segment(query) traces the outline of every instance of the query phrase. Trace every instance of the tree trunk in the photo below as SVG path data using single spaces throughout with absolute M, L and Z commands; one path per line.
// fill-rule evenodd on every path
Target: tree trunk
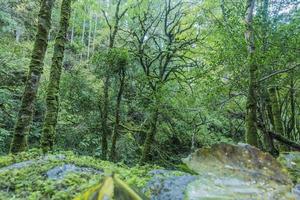
M 107 139 L 109 132 L 107 124 L 108 112 L 109 94 L 108 95 L 109 90 L 110 80 L 110 76 L 108 75 L 107 74 L 105 78 L 104 89 L 104 98 L 103 103 L 102 120 L 102 155 L 102 159 L 105 160 L 107 159 L 108 144 Z
M 90 54 L 90 49 L 91 43 L 92 37 L 91 39 L 92 33 L 92 26 L 93 14 L 91 13 L 90 15 L 89 26 L 88 41 L 87 57 L 89 60 Z
M 95 50 L 95 45 L 97 30 L 98 21 L 98 17 L 96 14 L 95 19 L 94 28 L 93 39 L 92 48 L 92 52 L 96 51 Z
M 120 115 L 120 108 L 122 97 L 123 92 L 124 88 L 125 78 L 125 74 L 124 70 L 122 70 L 119 75 L 120 79 L 120 84 L 118 93 L 117 98 L 115 116 L 115 124 L 113 133 L 112 138 L 111 154 L 110 157 L 111 160 L 114 161 L 116 160 L 116 145 L 117 139 L 119 135 L 119 131 Z
M 86 19 L 84 18 L 83 24 L 82 27 L 83 25 L 82 29 L 82 33 L 81 40 L 83 47 L 85 47 L 85 35 L 86 23 Z M 80 55 L 81 60 L 83 60 L 83 56 L 84 56 L 82 51 Z
M 102 158 L 105 159 L 107 158 L 107 151 L 108 147 L 107 142 L 107 137 L 109 133 L 108 127 L 107 126 L 108 110 L 109 102 L 109 98 L 108 94 L 110 77 L 110 73 L 108 70 L 105 75 L 104 95 L 104 103 L 102 107 L 103 107 L 102 118 Z M 113 30 L 110 29 L 109 44 L 109 48 L 110 50 L 114 48 L 115 39 L 119 28 L 118 26 L 120 18 L 119 17 L 119 8 L 121 0 L 117 1 L 117 5 L 115 13 L 115 23 L 113 27 Z M 112 67 L 113 66 L 109 66 L 110 70 Z M 106 19 L 106 16 L 104 12 L 104 16 Z M 107 22 L 109 26 L 110 26 L 108 22 Z
M 295 129 L 295 122 L 296 110 L 295 93 L 295 87 L 293 71 L 291 75 L 290 90 L 290 99 L 291 115 L 289 124 L 287 132 L 287 137 L 290 139 L 292 139 L 292 135 L 296 140 Z
M 74 13 L 72 22 L 71 37 L 71 43 L 75 42 L 74 41 L 75 26 L 76 17 L 76 13 Z
M 46 111 L 43 129 L 41 143 L 44 152 L 46 152 L 53 149 L 54 142 L 55 136 L 55 128 L 57 123 L 57 119 L 59 107 L 59 91 L 60 79 L 62 70 L 62 66 L 64 55 L 65 45 L 67 41 L 67 33 L 69 25 L 69 21 L 71 13 L 71 0 L 63 0 L 61 7 L 61 12 L 60 29 L 56 38 L 53 55 L 50 76 L 49 84 L 47 89 L 46 104 L 47 109 Z
M 274 87 L 273 87 L 269 89 L 271 102 L 272 107 L 272 111 L 274 120 L 274 130 L 276 133 L 281 135 L 284 136 L 284 130 L 281 116 L 281 112 L 279 103 L 277 95 L 277 89 Z M 282 152 L 283 151 L 287 150 L 287 147 L 280 145 L 279 148 Z
M 274 156 L 278 156 L 278 152 L 276 148 L 275 147 L 274 143 L 273 138 L 269 133 L 266 128 L 266 126 L 263 126 L 261 129 L 261 130 L 263 133 L 262 138 L 263 136 L 263 149 L 268 152 L 272 155 Z M 260 110 L 258 106 L 259 119 L 262 124 L 267 124 L 267 118 L 268 120 L 267 112 L 264 112 L 264 110 L 267 110 L 265 100 L 266 102 L 265 94 L 267 93 L 264 93 L 263 98 L 264 96 L 263 101 L 265 101 L 261 104 L 261 108 Z
M 284 135 L 284 131 L 282 122 L 281 115 L 280 106 L 278 101 L 277 92 L 275 87 L 273 87 L 269 89 L 271 102 L 272 107 L 272 111 L 274 120 L 274 128 L 275 132 L 279 134 Z
M 41 7 L 39 13 L 38 29 L 32 54 L 31 61 L 29 67 L 29 72 L 25 86 L 25 89 L 22 98 L 21 107 L 17 119 L 15 127 L 13 139 L 11 145 L 10 152 L 15 153 L 20 152 L 25 150 L 27 146 L 27 135 L 30 129 L 30 125 L 32 120 L 33 110 L 34 104 L 36 97 L 39 85 L 40 78 L 43 70 L 43 63 L 48 43 L 48 36 L 51 25 L 51 16 L 54 0 L 42 0 Z
M 156 131 L 157 131 L 157 125 L 158 117 L 159 113 L 158 108 L 155 108 L 154 112 L 152 113 L 151 122 L 151 127 L 149 132 L 147 132 L 146 139 L 145 141 L 143 150 L 141 159 L 140 160 L 140 164 L 142 165 L 149 161 L 151 157 L 151 148 L 153 143 L 154 143 Z
M 248 57 L 249 79 L 249 84 L 247 102 L 247 107 L 246 128 L 246 142 L 254 146 L 258 146 L 257 122 L 257 67 L 255 57 L 255 45 L 254 40 L 253 19 L 253 15 L 255 3 L 255 0 L 247 0 L 246 9 L 247 7 L 245 19 L 246 25 L 245 38 L 247 43 L 248 51 Z

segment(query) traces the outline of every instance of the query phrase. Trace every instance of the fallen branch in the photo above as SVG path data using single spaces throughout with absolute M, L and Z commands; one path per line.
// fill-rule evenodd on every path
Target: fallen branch
M 258 128 L 262 130 L 266 130 L 267 133 L 274 139 L 293 148 L 294 149 L 300 151 L 300 144 L 297 143 L 291 140 L 290 140 L 283 136 L 279 134 L 269 130 L 265 129 L 264 125 L 260 123 L 258 123 Z
M 297 143 L 279 134 L 274 132 L 267 129 L 263 123 L 259 122 L 258 121 L 257 126 L 261 131 L 262 129 L 262 133 L 266 133 L 270 135 L 273 139 L 277 140 L 277 141 L 287 145 L 292 148 L 296 150 L 300 151 L 300 144 Z M 245 120 L 245 114 L 243 113 L 237 113 L 229 111 L 230 116 L 236 118 Z

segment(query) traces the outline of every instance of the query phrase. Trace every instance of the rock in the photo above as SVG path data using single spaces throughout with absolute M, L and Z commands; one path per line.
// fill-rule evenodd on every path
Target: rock
M 11 165 L 6 167 L 0 168 L 0 173 L 8 171 L 8 170 L 19 169 L 31 166 L 31 165 L 36 164 L 47 162 L 51 160 L 61 160 L 65 159 L 65 156 L 63 155 L 48 155 L 46 156 L 42 156 L 40 157 L 36 160 L 30 160 L 17 163 L 15 163 Z
M 99 174 L 103 174 L 103 171 L 96 170 L 91 168 L 86 168 L 80 167 L 70 164 L 64 164 L 66 165 L 58 166 L 46 172 L 47 177 L 50 179 L 58 180 L 59 179 L 63 179 L 65 175 L 72 172 L 81 173 L 90 173 Z
M 144 190 L 145 193 L 149 192 L 150 194 L 150 199 L 153 200 L 180 200 L 184 199 L 185 193 L 186 188 L 189 183 L 196 180 L 196 177 L 185 173 L 175 171 L 161 170 L 154 170 L 149 173 L 154 176 L 149 182 Z
M 279 157 L 278 156 L 278 161 L 287 168 L 289 172 L 294 183 L 300 183 L 300 152 L 288 152 L 284 153 L 281 153 Z
M 295 199 L 291 193 L 292 187 L 292 183 L 286 171 L 279 162 L 278 162 L 269 154 L 263 152 L 256 148 L 249 145 L 241 145 L 220 144 L 212 146 L 211 148 L 203 148 L 198 150 L 183 161 L 188 165 L 187 166 L 199 174 L 196 181 L 191 182 L 188 186 L 186 192 L 186 197 L 191 200 L 208 199 Z
M 151 169 L 157 169 L 157 167 L 143 166 L 129 167 L 123 164 L 117 164 L 87 156 L 82 156 L 69 152 L 60 152 L 61 155 L 54 154 L 45 156 L 39 151 L 38 154 L 34 152 L 25 152 L 21 154 L 13 155 L 9 155 L 4 157 L 0 157 L 1 166 L 6 166 L 1 168 L 0 179 L 0 199 L 11 200 L 31 199 L 38 200 L 51 199 L 68 200 L 73 199 L 89 189 L 99 185 L 105 177 L 103 171 L 107 171 L 107 173 L 115 172 L 116 176 L 136 192 L 140 188 L 144 188 L 147 183 L 151 178 L 148 174 Z M 121 183 L 121 187 L 125 186 L 121 181 L 117 180 L 118 184 Z M 16 164 L 11 164 L 14 160 L 18 161 Z M 120 190 L 116 191 L 118 195 Z
M 10 170 L 15 169 L 20 169 L 26 167 L 27 167 L 33 164 L 35 162 L 32 160 L 27 160 L 29 161 L 24 161 L 19 163 L 15 163 L 9 166 L 1 168 L 0 171 L 0 173 Z
M 296 183 L 296 185 L 293 189 L 293 194 L 296 195 L 296 199 L 298 199 L 300 200 L 300 152 L 284 152 L 283 154 L 282 152 L 278 158 L 278 161 L 287 168 L 291 178 L 294 183 Z
M 300 184 L 297 184 L 293 189 L 293 194 L 296 195 L 296 199 L 300 199 Z

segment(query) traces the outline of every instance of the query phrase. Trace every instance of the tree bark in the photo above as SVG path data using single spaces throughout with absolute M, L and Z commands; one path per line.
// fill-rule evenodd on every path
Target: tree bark
M 274 131 L 278 134 L 282 135 L 282 136 L 286 135 L 284 133 L 283 121 L 282 123 L 281 112 L 280 107 L 277 95 L 277 89 L 274 87 L 273 87 L 269 89 L 271 102 L 272 107 L 272 111 L 274 120 Z M 279 149 L 282 151 L 284 151 L 288 150 L 288 147 L 281 145 L 280 144 Z
M 291 75 L 290 90 L 290 101 L 291 113 L 290 120 L 287 132 L 287 135 L 289 139 L 292 139 L 292 135 L 296 140 L 295 129 L 295 122 L 296 110 L 295 93 L 295 87 L 293 71 Z
M 86 20 L 84 16 L 84 19 L 82 27 L 82 31 L 81 40 L 83 47 L 85 47 L 85 34 L 86 24 Z M 81 60 L 83 60 L 84 55 L 82 51 L 80 55 Z M 86 8 L 85 9 L 86 11 Z
M 89 27 L 88 38 L 88 42 L 87 55 L 88 60 L 90 57 L 90 50 L 92 38 L 91 39 L 92 33 L 92 25 L 93 15 L 91 11 L 89 12 L 91 12 L 89 22 Z
M 277 91 L 275 87 L 273 87 L 269 89 L 271 102 L 273 116 L 274 122 L 274 128 L 275 132 L 279 134 L 284 135 L 284 130 L 281 117 L 280 105 L 279 104 L 277 95 Z
M 59 107 L 59 91 L 60 79 L 62 70 L 62 66 L 64 55 L 65 45 L 67 42 L 67 34 L 71 12 L 71 0 L 63 0 L 61 7 L 60 29 L 56 38 L 53 56 L 49 83 L 47 91 L 46 102 L 46 111 L 43 129 L 42 134 L 41 144 L 44 151 L 45 152 L 53 149 L 54 142 L 55 136 L 55 128 L 57 123 L 57 119 Z
M 110 77 L 109 75 L 106 75 L 104 85 L 104 98 L 103 103 L 102 120 L 102 140 L 101 139 L 102 147 L 102 159 L 104 160 L 108 159 L 107 158 L 108 145 L 107 138 L 109 134 L 108 125 L 107 126 L 108 112 L 109 96 L 108 91 L 109 93 Z
M 76 17 L 76 13 L 74 13 L 73 16 L 72 22 L 71 37 L 71 43 L 75 42 L 74 41 L 75 26 Z
M 112 142 L 110 158 L 113 161 L 117 160 L 116 159 L 116 147 L 117 139 L 119 136 L 120 113 L 120 109 L 122 97 L 124 89 L 125 79 L 125 73 L 123 68 L 120 73 L 119 75 L 120 79 L 120 84 L 118 93 L 117 98 L 116 104 L 115 119 L 115 124 L 113 133 L 112 138 Z
M 157 106 L 152 114 L 151 121 L 151 127 L 149 132 L 147 132 L 146 139 L 145 141 L 143 150 L 141 159 L 140 160 L 140 164 L 142 165 L 149 161 L 151 157 L 151 150 L 152 144 L 153 144 L 155 139 L 155 135 L 157 131 L 157 124 L 159 112 Z
M 14 131 L 14 134 L 11 145 L 10 152 L 17 153 L 23 151 L 27 148 L 27 135 L 30 129 L 30 125 L 32 120 L 33 110 L 34 104 L 36 97 L 39 85 L 40 79 L 43 69 L 43 63 L 48 43 L 48 36 L 51 25 L 51 17 L 54 0 L 43 0 L 41 3 L 41 7 L 39 12 L 38 29 L 32 53 L 31 61 L 29 67 L 29 74 L 28 74 L 24 92 L 22 98 L 20 111 L 19 111 Z
M 253 15 L 255 4 L 255 0 L 247 0 L 246 9 L 247 7 L 245 18 L 246 25 L 245 38 L 247 43 L 248 51 L 248 58 L 249 80 L 249 84 L 247 102 L 247 107 L 246 128 L 246 142 L 254 146 L 258 146 L 257 122 L 257 66 L 255 58 L 255 44 L 254 40 L 253 19 Z
M 102 116 L 102 159 L 107 159 L 107 150 L 108 152 L 107 137 L 109 133 L 109 132 L 107 124 L 109 100 L 109 93 L 108 95 L 110 77 L 111 75 L 109 71 L 107 71 L 104 78 L 105 78 L 104 91 L 103 109 Z M 109 42 L 109 46 L 108 46 L 110 50 L 114 48 L 115 39 L 118 31 L 119 29 L 119 22 L 121 18 L 123 15 L 119 16 L 120 6 L 121 0 L 118 0 L 117 3 L 115 14 L 114 24 L 113 29 L 109 22 L 105 12 L 103 11 L 104 16 L 106 20 L 107 25 L 110 27 Z M 109 69 L 113 68 L 109 65 Z

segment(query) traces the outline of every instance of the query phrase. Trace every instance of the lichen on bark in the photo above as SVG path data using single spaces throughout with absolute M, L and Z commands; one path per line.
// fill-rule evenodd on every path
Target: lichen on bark
M 246 109 L 247 107 L 246 128 L 246 142 L 254 146 L 258 146 L 257 120 L 257 91 L 258 87 L 257 78 L 257 65 L 255 55 L 255 45 L 253 25 L 253 16 L 255 4 L 255 0 L 247 0 L 246 5 L 246 11 L 245 20 L 246 26 L 245 35 L 245 39 L 247 43 L 248 53 L 248 57 L 247 61 L 249 72 L 249 86 L 248 91 L 247 104 Z
M 48 43 L 48 36 L 51 25 L 51 17 L 54 0 L 43 0 L 41 3 L 41 7 L 39 13 L 38 28 L 32 53 L 31 60 L 29 67 L 29 71 L 25 85 L 25 87 L 21 102 L 21 106 L 18 114 L 15 126 L 13 138 L 11 143 L 10 152 L 13 153 L 17 153 L 25 150 L 27 146 L 27 136 L 30 129 L 30 125 L 32 120 L 34 105 L 39 85 L 40 79 L 43 69 L 43 63 Z
M 45 117 L 42 133 L 41 144 L 44 151 L 45 152 L 53 149 L 54 142 L 55 136 L 55 130 L 56 126 L 59 107 L 59 88 L 62 69 L 62 66 L 64 55 L 65 46 L 67 41 L 67 34 L 71 12 L 71 0 L 63 0 L 61 7 L 60 29 L 56 38 L 55 43 L 50 75 L 49 85 L 48 86 L 46 100 L 46 108 L 47 106 Z

